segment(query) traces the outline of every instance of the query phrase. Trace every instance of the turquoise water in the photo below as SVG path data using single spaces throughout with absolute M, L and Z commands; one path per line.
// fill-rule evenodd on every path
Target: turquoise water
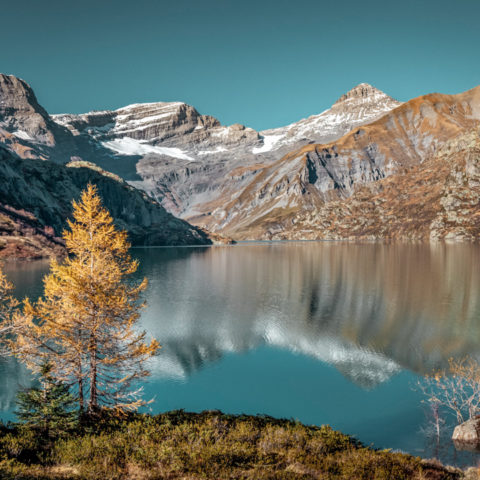
M 142 317 L 142 326 L 163 345 L 160 355 L 151 363 L 152 376 L 145 385 L 145 398 L 155 398 L 150 408 L 154 412 L 183 408 L 194 411 L 217 409 L 231 413 L 259 413 L 295 419 L 312 424 L 328 424 L 376 447 L 398 449 L 422 456 L 436 456 L 447 462 L 462 465 L 478 463 L 476 454 L 456 452 L 447 440 L 437 444 L 430 434 L 428 418 L 421 394 L 414 386 L 423 374 L 446 365 L 448 358 L 469 355 L 479 358 L 480 350 L 480 248 L 472 245 L 394 245 L 299 242 L 295 243 L 253 244 L 207 248 L 153 248 L 132 250 L 141 263 L 138 276 L 148 276 L 147 307 Z M 41 278 L 48 269 L 48 262 L 7 263 L 5 269 L 9 278 L 16 284 L 18 296 L 38 296 L 42 291 Z M 6 420 L 13 418 L 13 404 L 17 387 L 29 384 L 29 376 L 21 366 L 9 361 L 0 365 L 0 417 Z M 445 427 L 445 437 L 451 434 L 449 427 Z

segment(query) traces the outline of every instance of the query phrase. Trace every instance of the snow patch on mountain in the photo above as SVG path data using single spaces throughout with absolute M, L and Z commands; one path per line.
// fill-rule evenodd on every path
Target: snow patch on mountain
M 181 149 L 173 147 L 165 147 L 153 146 L 141 140 L 137 140 L 129 137 L 124 137 L 101 143 L 103 146 L 121 155 L 137 155 L 158 154 L 180 159 L 193 161 L 193 158 L 189 156 Z
M 212 150 L 207 150 L 195 152 L 199 155 L 210 155 L 223 152 L 226 152 L 227 150 L 225 147 L 219 146 Z
M 267 135 L 263 137 L 263 144 L 261 147 L 257 147 L 252 150 L 252 153 L 256 154 L 271 151 L 275 145 L 276 144 L 285 136 L 281 134 L 279 135 Z
M 131 110 L 137 110 L 140 108 L 145 108 L 150 107 L 156 109 L 160 107 L 177 107 L 186 104 L 183 102 L 146 102 L 144 103 L 138 103 L 130 104 L 126 106 L 116 109 L 115 112 L 119 112 Z
M 30 141 L 34 140 L 28 133 L 22 130 L 17 130 L 11 133 L 14 133 L 12 134 L 19 138 L 25 140 Z

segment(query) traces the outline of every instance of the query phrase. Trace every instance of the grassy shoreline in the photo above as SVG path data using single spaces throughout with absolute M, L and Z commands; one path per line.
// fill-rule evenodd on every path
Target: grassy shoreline
M 142 480 L 165 479 L 280 479 L 291 480 L 295 479 L 396 480 L 408 479 L 429 480 L 449 480 L 466 478 L 462 471 L 405 454 L 366 447 L 354 439 L 326 426 L 319 427 L 307 426 L 297 422 L 264 416 L 228 415 L 215 411 L 196 413 L 175 411 L 157 415 L 133 414 L 121 419 L 106 415 L 91 422 L 84 422 L 76 432 L 47 444 L 41 442 L 36 434 L 14 424 L 0 427 L 0 478 L 7 480 L 59 479 L 64 480 L 129 479 Z M 467 478 L 475 478 L 471 471 Z

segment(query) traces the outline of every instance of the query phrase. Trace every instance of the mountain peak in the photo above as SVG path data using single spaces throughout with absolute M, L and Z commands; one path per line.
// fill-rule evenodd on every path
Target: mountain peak
M 367 83 L 361 83 L 356 86 L 343 95 L 336 101 L 334 105 L 338 105 L 351 100 L 371 100 L 376 101 L 388 99 L 390 100 L 394 100 L 382 91 L 371 85 Z
M 13 75 L 0 74 L 0 129 L 14 135 L 15 141 L 19 141 L 18 139 L 29 141 L 33 140 L 52 145 L 55 144 L 53 133 L 51 131 L 51 120 L 48 114 L 38 102 L 32 88 L 23 80 Z
M 44 117 L 48 116 L 47 112 L 38 104 L 35 94 L 29 85 L 23 80 L 13 75 L 0 74 L 0 117 L 9 116 L 12 111 L 19 111 L 27 113 L 34 112 L 38 113 Z

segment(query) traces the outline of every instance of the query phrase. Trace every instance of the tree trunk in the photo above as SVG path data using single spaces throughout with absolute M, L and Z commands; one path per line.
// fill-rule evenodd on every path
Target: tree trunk
M 97 359 L 96 357 L 97 353 L 97 349 L 96 340 L 94 334 L 92 334 L 90 340 L 90 397 L 88 411 L 90 414 L 94 413 L 97 409 L 98 405 L 97 392 Z
M 79 409 L 81 413 L 84 411 L 84 396 L 83 387 L 84 389 L 83 383 L 83 379 L 81 376 L 78 381 L 78 395 L 79 405 Z

